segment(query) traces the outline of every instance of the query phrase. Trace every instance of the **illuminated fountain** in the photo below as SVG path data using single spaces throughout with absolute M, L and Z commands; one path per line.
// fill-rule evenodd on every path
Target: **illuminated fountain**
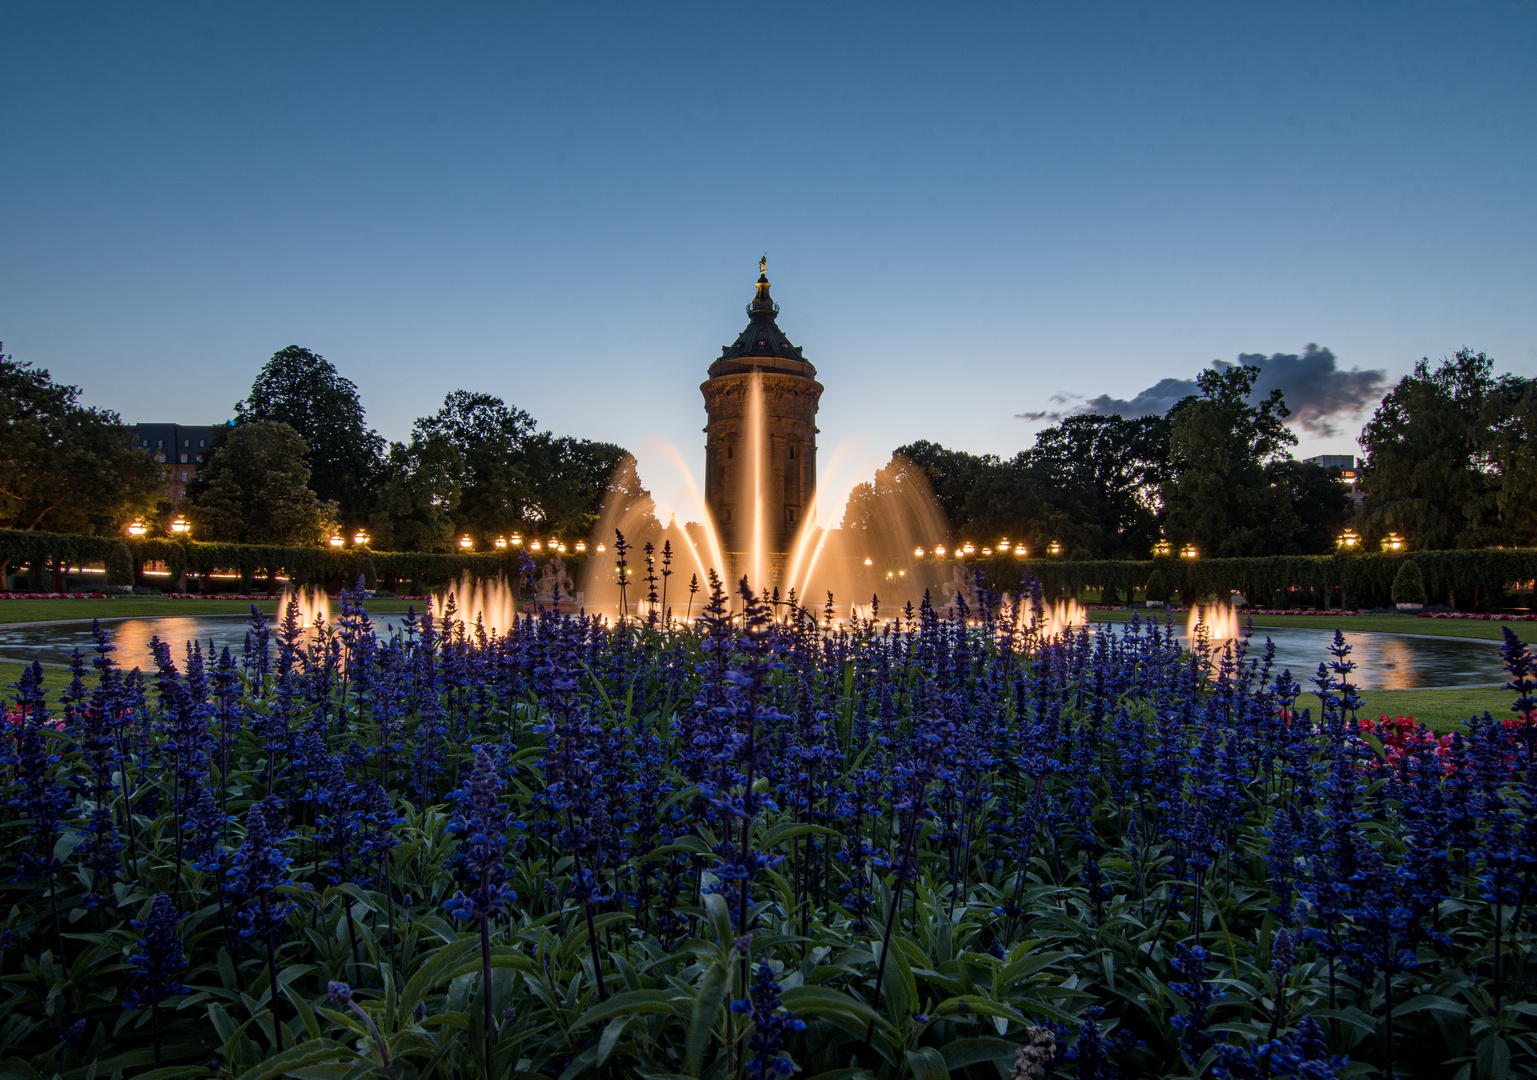
M 1236 640 L 1243 635 L 1237 611 L 1229 605 L 1215 604 L 1208 606 L 1193 606 L 1189 614 L 1188 633 L 1190 640 L 1195 643 L 1203 634 L 1210 644 L 1219 645 L 1227 641 Z
M 288 612 L 290 605 L 296 605 L 299 623 L 302 629 L 309 630 L 329 625 L 330 621 L 329 599 L 325 591 L 319 588 L 284 589 L 280 597 L 277 611 L 279 620 Z
M 684 599 L 691 578 L 705 591 L 711 570 L 720 575 L 735 607 L 737 582 L 744 576 L 753 588 L 787 599 L 793 593 L 802 606 L 820 613 L 831 591 L 838 619 L 862 611 L 879 595 L 881 611 L 893 614 L 907 602 L 917 606 L 927 588 L 941 611 L 970 590 L 970 570 L 963 560 L 946 561 L 937 546 L 929 558 L 914 553 L 944 539 L 949 529 L 922 474 L 897 462 L 876 472 L 874 481 L 858 485 L 859 464 L 876 464 L 849 443 L 837 447 L 824 471 L 818 473 L 816 412 L 823 389 L 812 366 L 777 326 L 778 305 L 772 299 L 764 261 L 749 310 L 750 324 L 710 367 L 702 389 L 707 413 L 705 462 L 701 484 L 675 446 L 660 444 L 653 463 L 677 475 L 675 506 L 688 523 L 679 527 L 676 514 L 662 527 L 630 459 L 612 484 L 595 536 L 612 544 L 617 529 L 631 545 L 622 600 L 624 616 L 647 615 L 654 588 L 658 613 L 693 611 Z M 582 586 L 589 609 L 618 612 L 622 602 L 614 554 L 588 564 Z M 653 547 L 649 573 L 643 548 Z
M 435 623 L 444 627 L 450 615 L 449 606 L 453 604 L 452 618 L 463 625 L 467 633 L 473 633 L 478 624 L 488 634 L 496 633 L 505 634 L 514 624 L 516 617 L 516 594 L 503 578 L 474 581 L 467 572 L 458 582 L 431 596 L 430 604 Z

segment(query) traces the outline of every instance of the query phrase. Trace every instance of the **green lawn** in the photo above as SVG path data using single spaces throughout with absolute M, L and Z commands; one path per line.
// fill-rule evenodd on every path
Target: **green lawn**
M 228 599 L 179 599 L 134 596 L 99 600 L 76 599 L 20 600 L 0 600 L 0 624 L 62 620 L 143 616 L 241 614 L 249 612 L 251 601 Z M 390 598 L 379 598 L 367 602 L 368 610 L 384 613 L 405 611 L 411 602 Z M 269 615 L 277 613 L 277 598 L 256 602 L 259 609 Z M 420 611 L 425 601 L 416 601 L 415 605 Z
M 1343 616 L 1320 613 L 1304 615 L 1269 615 L 1252 617 L 1255 627 L 1300 628 L 1407 634 L 1503 640 L 1503 627 L 1510 626 L 1523 641 L 1537 644 L 1537 623 L 1449 619 L 1433 619 L 1402 615 L 1373 615 Z M 1092 621 L 1127 621 L 1130 617 L 1130 610 L 1100 611 L 1090 611 Z M 1188 619 L 1188 613 L 1176 612 L 1173 617 L 1178 625 L 1183 626 Z M 1164 613 L 1156 610 L 1154 614 L 1161 619 Z
M 1438 732 L 1448 732 L 1475 716 L 1487 711 L 1497 719 L 1509 718 L 1514 715 L 1509 708 L 1516 695 L 1509 691 L 1495 687 L 1484 688 L 1389 690 L 1362 691 L 1360 695 L 1365 703 L 1360 715 L 1374 717 L 1381 715 L 1411 717 Z M 1298 703 L 1305 707 L 1311 706 L 1317 716 L 1317 698 L 1306 693 Z

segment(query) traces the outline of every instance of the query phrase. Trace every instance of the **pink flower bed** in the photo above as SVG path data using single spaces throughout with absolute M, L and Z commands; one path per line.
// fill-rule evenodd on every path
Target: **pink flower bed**
M 1488 614 L 1453 612 L 1420 612 L 1417 618 L 1474 620 L 1485 621 L 1537 621 L 1537 614 L 1517 615 Z
M 36 593 L 0 592 L 0 598 L 7 599 L 29 600 L 52 599 L 109 599 L 112 594 L 92 592 Z

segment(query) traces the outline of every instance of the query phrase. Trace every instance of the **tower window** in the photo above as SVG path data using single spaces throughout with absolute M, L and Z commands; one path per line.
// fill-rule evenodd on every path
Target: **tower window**
M 793 445 L 789 447 L 789 457 L 791 460 L 795 459 L 795 449 Z
M 728 444 L 727 449 L 727 458 L 729 459 L 733 458 L 733 452 L 734 448 Z

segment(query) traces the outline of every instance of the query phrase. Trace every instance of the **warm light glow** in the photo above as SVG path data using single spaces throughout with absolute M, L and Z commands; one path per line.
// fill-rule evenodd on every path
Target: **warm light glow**
M 560 553 L 565 553 L 567 550 L 567 545 L 563 542 L 559 542 L 555 546 Z
M 540 541 L 535 539 L 530 542 L 529 547 L 530 551 L 538 551 L 542 550 L 542 545 Z
M 898 576 L 905 577 L 907 571 L 903 570 L 898 571 Z
M 353 537 L 354 543 L 359 546 L 366 546 L 371 542 L 371 537 L 366 531 L 360 530 Z
M 934 553 L 936 556 L 943 557 L 946 553 L 946 548 L 942 545 L 936 545 L 934 549 Z
M 1026 557 L 1028 554 L 1028 549 L 1025 545 L 1021 544 L 1015 546 L 1013 550 L 1016 557 Z
M 864 565 L 869 566 L 873 565 L 873 559 L 867 556 L 864 560 Z
M 1160 539 L 1153 545 L 1153 555 L 1156 557 L 1169 557 L 1173 552 L 1171 543 L 1166 539 Z
M 596 547 L 596 551 L 600 554 L 606 552 L 606 545 L 600 542 Z
M 494 542 L 494 546 L 498 549 L 505 549 L 507 546 L 507 538 L 498 536 Z
M 886 577 L 888 580 L 893 579 L 894 575 L 892 571 L 886 571 Z
M 184 534 L 190 531 L 191 525 L 181 516 L 179 516 L 171 522 L 169 527 L 172 532 L 179 534 Z
M 1382 549 L 1385 551 L 1391 551 L 1396 552 L 1406 550 L 1407 546 L 1406 541 L 1395 532 L 1391 532 L 1382 541 Z
M 587 552 L 587 545 L 585 541 L 577 541 L 575 545 L 575 551 L 579 553 Z
M 136 520 L 127 525 L 127 531 L 129 535 L 137 537 L 145 535 L 147 528 L 142 522 Z
M 982 550 L 982 554 L 987 557 L 991 557 L 993 554 L 992 548 L 988 547 L 984 547 Z
M 467 535 L 463 535 L 458 542 L 461 549 L 471 549 L 473 546 L 473 541 L 471 537 Z
M 1209 607 L 1195 606 L 1190 612 L 1187 630 L 1189 637 L 1193 640 L 1203 633 L 1213 644 L 1240 638 L 1241 632 L 1237 611 L 1229 605 L 1217 604 Z
M 914 553 L 915 558 L 923 558 L 925 553 L 923 547 L 915 548 Z
M 963 546 L 962 550 L 963 550 L 965 554 L 974 554 L 975 549 L 972 543 L 966 542 Z
M 516 547 L 523 545 L 523 538 L 520 533 L 514 532 L 510 539 L 511 544 Z
M 1337 546 L 1342 549 L 1352 549 L 1357 547 L 1361 542 L 1361 537 L 1353 529 L 1346 529 L 1337 539 Z
M 1195 559 L 1199 557 L 1198 549 L 1192 544 L 1185 544 L 1180 551 L 1180 557 L 1188 559 Z
M 1056 541 L 1052 541 L 1048 546 L 1048 553 L 1053 556 L 1060 555 L 1062 551 L 1060 543 Z
M 330 547 L 339 548 L 344 545 L 344 540 L 342 536 L 338 535 L 333 535 L 327 540 Z
M 557 549 L 561 543 L 558 538 L 552 537 L 546 542 L 546 546 L 551 549 Z

